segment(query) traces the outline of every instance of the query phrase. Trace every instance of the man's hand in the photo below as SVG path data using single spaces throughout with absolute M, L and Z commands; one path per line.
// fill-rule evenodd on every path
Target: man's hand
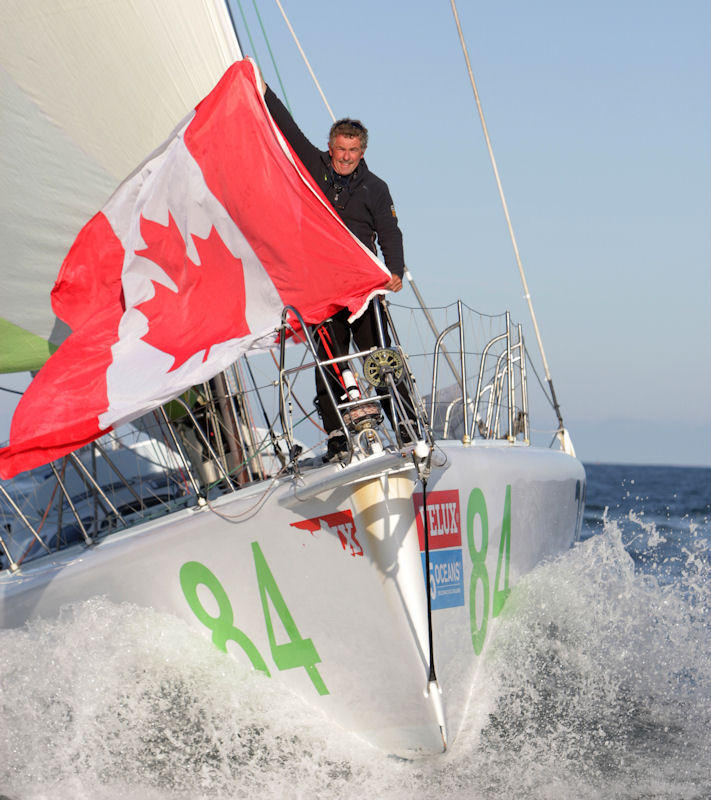
M 402 281 L 400 277 L 396 275 L 392 275 L 389 281 L 385 284 L 384 288 L 389 291 L 397 292 L 402 289 Z

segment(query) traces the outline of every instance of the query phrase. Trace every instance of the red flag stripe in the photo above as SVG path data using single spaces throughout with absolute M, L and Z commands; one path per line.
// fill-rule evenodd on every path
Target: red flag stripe
M 10 446 L 0 452 L 0 477 L 7 478 L 60 457 L 95 439 L 104 432 L 98 428 L 98 416 L 107 409 L 106 371 L 111 361 L 111 347 L 118 339 L 118 326 L 123 313 L 121 275 L 125 252 L 103 213 L 98 213 L 82 230 L 63 263 L 53 296 L 53 307 L 56 313 L 80 326 L 77 332 L 70 335 L 33 380 L 19 403 L 11 424 Z M 98 272 L 86 254 L 98 251 L 101 255 L 102 270 Z M 81 364 L 81 379 L 76 381 L 77 364 Z

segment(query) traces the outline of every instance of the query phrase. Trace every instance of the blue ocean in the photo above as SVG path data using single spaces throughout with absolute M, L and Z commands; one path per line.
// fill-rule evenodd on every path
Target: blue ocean
M 177 620 L 99 599 L 67 609 L 59 619 L 0 634 L 0 796 L 17 800 L 182 800 L 254 798 L 356 798 L 505 800 L 709 800 L 711 788 L 711 468 L 587 464 L 587 500 L 582 541 L 557 560 L 542 565 L 515 587 L 485 663 L 485 690 L 472 702 L 470 719 L 446 756 L 411 762 L 386 757 L 330 724 L 273 683 L 227 658 Z

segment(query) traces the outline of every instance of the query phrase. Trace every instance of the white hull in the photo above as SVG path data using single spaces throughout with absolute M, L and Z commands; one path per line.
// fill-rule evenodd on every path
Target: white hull
M 567 549 L 579 533 L 585 489 L 585 473 L 579 461 L 561 452 L 499 442 L 470 445 L 438 441 L 437 458 L 447 463 L 433 469 L 427 485 L 434 658 L 441 695 L 426 694 L 430 666 L 426 587 L 416 513 L 421 504 L 422 486 L 410 459 L 386 452 L 346 467 L 330 465 L 308 472 L 301 486 L 290 478 L 252 485 L 204 506 L 186 509 L 111 535 L 91 547 L 77 546 L 26 565 L 17 573 L 0 572 L 0 625 L 17 627 L 32 617 L 54 617 L 62 605 L 100 595 L 173 614 L 188 621 L 230 654 L 281 680 L 330 718 L 387 751 L 404 756 L 440 752 L 455 738 L 472 690 L 476 690 L 477 671 L 505 594 L 507 569 L 509 588 L 543 559 Z
M 460 301 L 450 306 L 414 310 L 378 302 L 372 305 L 394 344 L 320 360 L 317 370 L 356 375 L 357 393 L 344 381 L 331 398 L 348 441 L 350 465 L 320 465 L 325 442 L 311 408 L 313 369 L 319 351 L 297 308 L 286 306 L 279 329 L 279 360 L 253 350 L 210 381 L 201 371 L 197 383 L 156 414 L 152 441 L 163 443 L 159 460 L 127 471 L 122 463 L 132 445 L 86 449 L 83 461 L 73 454 L 26 478 L 42 480 L 31 510 L 18 484 L 0 487 L 0 626 L 12 627 L 97 595 L 173 614 L 194 626 L 219 647 L 287 685 L 330 718 L 388 751 L 403 755 L 439 752 L 454 739 L 477 681 L 477 671 L 509 588 L 542 559 L 567 549 L 579 534 L 585 490 L 584 468 L 571 454 L 531 447 L 525 344 L 521 327 L 506 314 L 483 317 Z M 66 334 L 50 312 L 49 291 L 74 234 L 117 183 L 158 146 L 184 115 L 209 91 L 240 51 L 222 0 L 170 3 L 107 0 L 86 13 L 82 3 L 10 4 L 0 56 L 12 122 L 0 154 L 3 197 L 11 199 L 5 261 L 11 274 L 0 293 L 0 370 L 34 370 L 47 357 L 48 337 L 60 342 Z M 195 213 L 142 186 L 151 207 L 180 212 L 184 233 L 217 201 L 200 178 Z M 114 370 L 123 340 L 112 356 L 111 380 L 125 398 L 156 368 Z M 269 331 L 276 320 L 256 312 L 267 301 L 242 287 L 249 306 L 248 329 Z M 196 361 L 207 344 L 187 317 L 177 338 Z M 557 419 L 550 433 L 572 454 L 550 379 L 546 374 Z M 426 495 L 431 569 L 425 581 L 421 507 Z M 266 252 L 282 228 L 269 223 L 253 234 Z M 143 335 L 141 352 L 163 365 L 170 356 Z M 431 465 L 404 452 L 411 442 L 427 454 L 438 437 Z M 407 348 L 391 317 L 399 315 L 413 340 Z M 159 385 L 144 410 L 179 384 Z M 286 476 L 303 454 L 303 479 Z M 292 326 L 297 317 L 306 341 L 302 352 Z M 340 287 L 322 308 L 343 306 Z M 139 303 L 122 318 L 122 325 L 141 314 Z M 228 209 L 220 207 L 216 219 L 228 222 Z M 295 247 L 294 264 L 305 256 Z M 429 390 L 424 402 L 417 384 Z M 162 508 L 172 512 L 150 520 Z

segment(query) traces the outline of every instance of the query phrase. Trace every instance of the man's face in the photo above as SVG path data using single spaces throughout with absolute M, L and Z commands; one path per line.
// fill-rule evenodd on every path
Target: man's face
M 329 143 L 329 154 L 331 158 L 332 165 L 336 173 L 343 175 L 349 175 L 354 172 L 363 156 L 364 151 L 361 146 L 359 137 L 349 137 L 342 135 L 337 135 L 332 143 Z

